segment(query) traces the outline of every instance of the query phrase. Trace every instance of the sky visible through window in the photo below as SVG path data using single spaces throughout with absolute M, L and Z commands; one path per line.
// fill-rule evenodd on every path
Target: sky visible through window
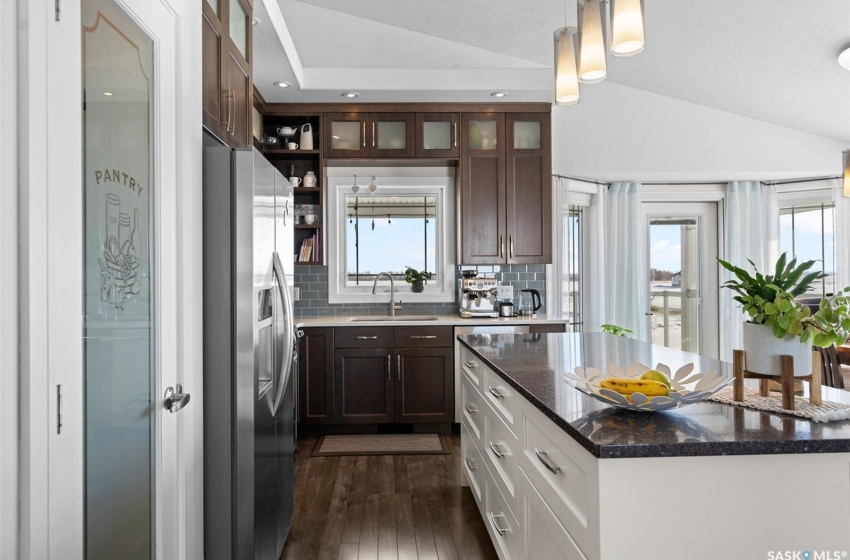
M 816 281 L 805 295 L 812 296 L 823 296 L 834 291 L 835 250 L 834 241 L 834 209 L 831 205 L 826 207 L 784 209 L 780 216 L 780 251 L 797 257 L 798 262 L 813 260 L 817 261 L 812 270 L 823 270 L 828 276 L 823 280 Z
M 434 272 L 436 267 L 435 258 L 436 221 L 432 216 L 425 225 L 422 217 L 407 218 L 393 217 L 389 219 L 384 215 L 374 217 L 374 229 L 372 228 L 373 218 L 369 216 L 359 218 L 359 268 L 357 264 L 357 253 L 354 240 L 358 239 L 355 231 L 356 219 L 348 219 L 346 235 L 347 246 L 346 269 L 351 276 L 359 269 L 360 274 L 374 274 L 384 271 L 403 274 L 406 265 L 418 270 L 425 268 L 430 272 Z M 427 263 L 425 262 L 426 244 L 427 237 Z

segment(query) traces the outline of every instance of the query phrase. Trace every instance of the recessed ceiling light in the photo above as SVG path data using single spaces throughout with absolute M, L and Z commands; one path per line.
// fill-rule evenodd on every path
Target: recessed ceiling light
M 490 95 L 493 97 L 498 98 L 502 98 L 508 96 L 508 92 L 500 91 L 496 92 L 492 92 Z
M 283 81 L 276 81 L 278 82 L 274 82 L 274 85 L 280 88 L 289 88 L 293 85 L 289 82 Z
M 839 53 L 838 57 L 838 61 L 840 65 L 846 69 L 850 70 L 850 46 L 848 46 Z
M 260 19 L 256 17 L 252 17 L 252 25 L 255 26 L 262 24 Z
M 113 92 L 108 91 L 104 91 L 103 94 L 105 96 L 112 96 L 114 95 Z
M 355 92 L 345 92 L 341 94 L 342 97 L 349 98 L 355 98 L 359 96 L 359 93 Z

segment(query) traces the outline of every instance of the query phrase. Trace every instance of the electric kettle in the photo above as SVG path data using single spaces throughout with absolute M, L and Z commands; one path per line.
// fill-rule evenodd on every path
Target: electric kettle
M 534 316 L 538 310 L 542 307 L 542 301 L 539 291 L 534 289 L 526 289 L 520 290 L 519 309 L 519 315 L 524 316 Z

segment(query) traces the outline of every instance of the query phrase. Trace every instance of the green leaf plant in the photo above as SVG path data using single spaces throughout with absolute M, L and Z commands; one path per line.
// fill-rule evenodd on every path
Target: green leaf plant
M 813 281 L 826 277 L 822 272 L 806 272 L 815 264 L 814 259 L 797 265 L 797 258 L 787 262 L 787 253 L 783 253 L 777 262 L 772 275 L 762 275 L 751 259 L 747 259 L 754 271 L 754 276 L 742 268 L 717 258 L 721 266 L 733 273 L 736 279 L 725 282 L 722 287 L 737 292 L 733 299 L 741 304 L 751 323 L 766 325 L 778 339 L 791 335 L 797 337 L 802 343 L 810 342 L 813 346 L 824 347 L 841 344 L 847 340 L 850 329 L 850 287 L 846 287 L 837 293 L 821 300 L 817 311 L 812 313 L 809 307 L 799 302 L 795 298 L 805 294 Z
M 405 270 L 405 279 L 406 283 L 411 283 L 419 281 L 423 281 L 431 279 L 432 274 L 426 271 L 418 271 L 406 265 Z
M 633 334 L 632 330 L 612 324 L 602 324 L 601 327 L 601 332 L 612 334 L 618 336 L 624 337 L 628 337 L 628 334 Z

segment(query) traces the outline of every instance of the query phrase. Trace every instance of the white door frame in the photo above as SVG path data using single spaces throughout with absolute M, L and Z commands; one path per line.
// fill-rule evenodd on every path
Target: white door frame
M 697 218 L 699 226 L 699 248 L 702 259 L 699 264 L 700 308 L 700 354 L 719 359 L 719 350 L 721 331 L 719 293 L 719 268 L 713 257 L 720 255 L 721 241 L 720 233 L 722 225 L 721 217 L 722 207 L 718 200 L 686 201 L 643 201 L 641 205 L 641 220 L 644 239 L 645 261 L 648 273 L 650 262 L 649 254 L 650 246 L 649 225 L 651 219 L 669 216 L 680 218 Z M 709 336 L 704 325 L 717 325 L 716 336 Z M 715 243 L 715 255 L 705 254 L 712 241 Z M 649 292 L 644 295 L 649 302 Z M 647 330 L 651 337 L 651 326 Z M 651 284 L 646 288 L 651 290 Z
M 19 299 L 20 411 L 18 554 L 24 558 L 80 558 L 83 538 L 82 388 L 82 237 L 80 19 L 79 2 L 60 0 L 58 22 L 53 1 L 17 0 L 18 87 L 19 245 Z M 158 557 L 166 551 L 176 558 L 203 558 L 202 394 L 201 187 L 200 42 L 201 4 L 191 0 L 126 0 L 149 16 L 155 8 L 168 19 L 176 43 L 160 56 L 171 58 L 175 67 L 159 86 L 175 92 L 176 105 L 166 117 L 175 129 L 173 145 L 159 146 L 160 154 L 172 155 L 175 167 L 171 177 L 161 181 L 161 193 L 170 196 L 158 217 L 176 243 L 160 255 L 162 280 L 173 284 L 171 300 L 159 302 L 174 309 L 176 332 L 158 333 L 177 371 L 162 371 L 164 386 L 180 382 L 192 396 L 191 404 L 174 417 L 173 437 L 162 444 L 181 452 L 173 459 L 175 486 L 158 489 L 177 496 L 176 518 L 161 526 L 161 515 L 157 521 Z M 57 434 L 57 386 L 62 385 L 62 432 Z M 7 508 L 0 510 L 5 538 Z M 3 20 L 5 32 L 9 7 L 4 1 Z M 8 416 L 4 412 L 1 425 L 5 434 Z M 169 348 L 162 337 L 165 333 L 173 340 Z M 0 226 L 5 234 L 9 220 L 3 219 Z M 4 333 L 3 350 L 9 341 Z M 8 254 L 4 241 L 3 256 Z

